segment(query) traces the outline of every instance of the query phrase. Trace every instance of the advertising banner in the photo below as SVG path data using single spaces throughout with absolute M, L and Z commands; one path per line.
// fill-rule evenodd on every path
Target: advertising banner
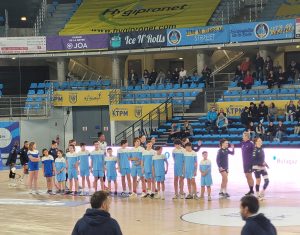
M 94 90 L 84 91 L 81 90 L 77 91 L 55 91 L 53 96 L 53 100 L 54 106 L 96 106 L 109 105 L 110 103 L 110 95 L 113 90 Z M 116 94 L 115 89 L 113 94 Z
M 117 105 L 111 105 L 110 108 L 110 120 L 113 121 L 136 121 L 140 119 L 153 110 L 159 106 L 159 104 L 129 104 L 127 105 L 123 104 L 119 104 Z
M 300 38 L 300 18 L 297 18 L 296 21 L 296 29 L 295 32 L 296 30 L 295 37 L 296 38 Z
M 46 37 L 0 37 L 0 54 L 13 54 L 32 53 L 45 53 L 46 51 Z
M 130 1 L 126 0 L 89 0 L 84 2 L 74 14 L 70 20 L 60 32 L 60 35 L 74 35 L 97 34 L 102 34 L 125 33 L 137 31 L 143 31 L 160 30 L 180 28 L 199 26 L 205 26 L 216 8 L 220 2 L 220 0 L 184 0 L 186 1 L 178 0 L 166 1 L 156 0 L 146 1 L 134 0 Z
M 228 43 L 229 41 L 229 32 L 228 34 L 229 26 L 227 25 L 223 25 L 219 26 L 215 26 L 199 27 L 187 28 L 167 30 L 167 42 L 168 46 L 181 46 L 194 45 L 209 44 Z
M 108 35 L 106 34 L 103 34 L 99 35 L 88 35 L 66 36 L 47 36 L 46 45 L 47 43 L 47 51 L 77 51 L 90 50 L 88 51 L 95 50 L 100 50 L 107 49 L 108 45 Z
M 237 102 L 217 102 L 216 105 L 217 109 L 223 108 L 225 112 L 228 116 L 240 116 L 242 111 L 245 106 L 249 107 L 251 101 L 241 101 Z M 291 100 L 275 100 L 277 101 L 271 100 L 265 100 L 265 105 L 268 106 L 273 102 L 275 103 L 277 108 L 278 108 L 278 113 L 282 115 L 283 115 L 286 109 L 286 107 L 290 101 Z M 252 101 L 257 105 L 257 108 L 260 102 L 261 101 Z M 294 101 L 295 105 L 297 101 Z
M 238 24 L 234 24 L 230 25 L 230 42 L 246 42 L 255 41 L 270 40 L 274 40 L 287 39 L 294 38 L 295 32 L 295 19 L 289 20 L 280 20 L 276 21 L 258 22 Z
M 109 48 L 110 50 L 131 49 L 152 48 L 156 48 L 165 47 L 167 46 L 166 31 L 167 30 L 159 30 L 155 31 L 150 31 L 140 32 L 142 31 L 128 33 L 116 34 L 110 34 Z

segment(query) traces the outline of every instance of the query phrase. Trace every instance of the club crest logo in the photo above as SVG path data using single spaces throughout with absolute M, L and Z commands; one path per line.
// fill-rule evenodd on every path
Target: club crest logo
M 177 30 L 171 30 L 168 34 L 167 38 L 169 43 L 172 45 L 178 45 L 180 43 L 181 39 L 181 33 Z
M 69 101 L 72 105 L 73 104 L 77 103 L 77 93 L 72 93 L 70 94 L 69 95 Z
M 134 111 L 136 119 L 137 118 L 141 118 L 143 114 L 142 110 L 142 106 L 136 106 Z
M 254 30 L 255 36 L 259 39 L 264 39 L 268 37 L 270 30 L 269 31 L 269 26 L 265 23 L 260 23 L 256 25 Z

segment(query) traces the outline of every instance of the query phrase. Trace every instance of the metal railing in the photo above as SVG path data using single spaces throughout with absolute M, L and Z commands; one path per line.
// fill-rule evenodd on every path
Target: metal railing
M 115 137 L 115 145 L 119 145 L 121 141 L 121 140 L 126 139 L 129 143 L 133 142 L 133 138 L 143 135 L 149 136 L 154 129 L 157 128 L 163 123 L 171 119 L 173 115 L 173 113 L 172 98 L 169 98 L 163 103 L 136 122 L 124 130 Z
M 41 29 L 47 17 L 47 0 L 43 0 L 39 9 L 37 15 L 34 25 L 33 30 L 34 28 L 34 36 L 39 36 L 41 31 Z
M 0 99 L 0 117 L 10 117 L 8 118 L 17 117 L 49 117 L 50 107 L 48 99 L 45 99 L 41 102 L 27 102 L 27 97 L 18 97 L 2 96 Z M 41 97 L 45 98 L 47 96 L 43 95 L 45 96 L 32 96 L 35 97 Z

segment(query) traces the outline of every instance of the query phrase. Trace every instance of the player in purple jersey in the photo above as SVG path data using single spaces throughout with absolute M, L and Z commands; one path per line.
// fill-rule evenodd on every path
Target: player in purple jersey
M 253 170 L 252 169 L 253 162 L 252 156 L 254 148 L 254 144 L 253 143 L 250 139 L 250 133 L 248 132 L 244 132 L 243 135 L 243 140 L 241 143 L 241 147 L 243 162 L 243 167 L 244 171 L 248 184 L 250 191 L 244 195 L 250 195 L 254 194 L 254 190 L 253 189 L 254 185 L 254 181 L 252 175 Z

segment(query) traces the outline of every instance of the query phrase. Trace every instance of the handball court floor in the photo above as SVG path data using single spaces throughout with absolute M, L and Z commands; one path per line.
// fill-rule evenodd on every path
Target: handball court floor
M 124 235 L 132 235 L 136 234 L 151 235 L 177 235 L 181 234 L 198 235 L 231 235 L 240 234 L 241 228 L 243 224 L 239 216 L 239 202 L 240 198 L 247 190 L 245 177 L 241 177 L 241 185 L 230 185 L 229 191 L 232 195 L 230 199 L 219 199 L 217 195 L 218 193 L 219 185 L 213 186 L 213 199 L 210 203 L 206 200 L 172 200 L 173 192 L 173 180 L 167 177 L 166 192 L 166 200 L 150 199 L 131 199 L 116 197 L 113 198 L 111 206 L 111 216 L 119 222 Z M 50 196 L 45 194 L 37 195 L 30 195 L 24 186 L 20 185 L 16 188 L 8 188 L 8 171 L 0 171 L 0 220 L 1 230 L 0 234 L 6 235 L 23 234 L 35 235 L 39 234 L 48 235 L 48 234 L 63 235 L 71 234 L 73 227 L 76 222 L 84 213 L 89 206 L 89 197 L 60 195 Z M 265 201 L 261 202 L 261 207 L 270 208 L 279 207 L 280 214 L 277 218 L 287 220 L 287 224 L 282 224 L 285 226 L 276 227 L 280 235 L 291 235 L 300 234 L 300 196 L 300 190 L 286 186 L 281 191 L 269 192 Z M 201 222 L 188 222 L 183 220 L 182 216 L 194 212 L 206 212 L 202 215 L 198 215 L 196 220 L 209 219 L 209 223 Z M 45 180 L 41 176 L 39 182 L 40 191 L 45 193 Z M 292 212 L 287 212 L 285 208 L 296 209 L 296 217 L 293 218 Z M 289 218 L 295 222 L 295 225 L 289 225 Z M 227 224 L 226 215 L 232 217 Z M 209 214 L 217 208 L 216 215 Z M 232 211 L 221 211 L 228 208 Z

